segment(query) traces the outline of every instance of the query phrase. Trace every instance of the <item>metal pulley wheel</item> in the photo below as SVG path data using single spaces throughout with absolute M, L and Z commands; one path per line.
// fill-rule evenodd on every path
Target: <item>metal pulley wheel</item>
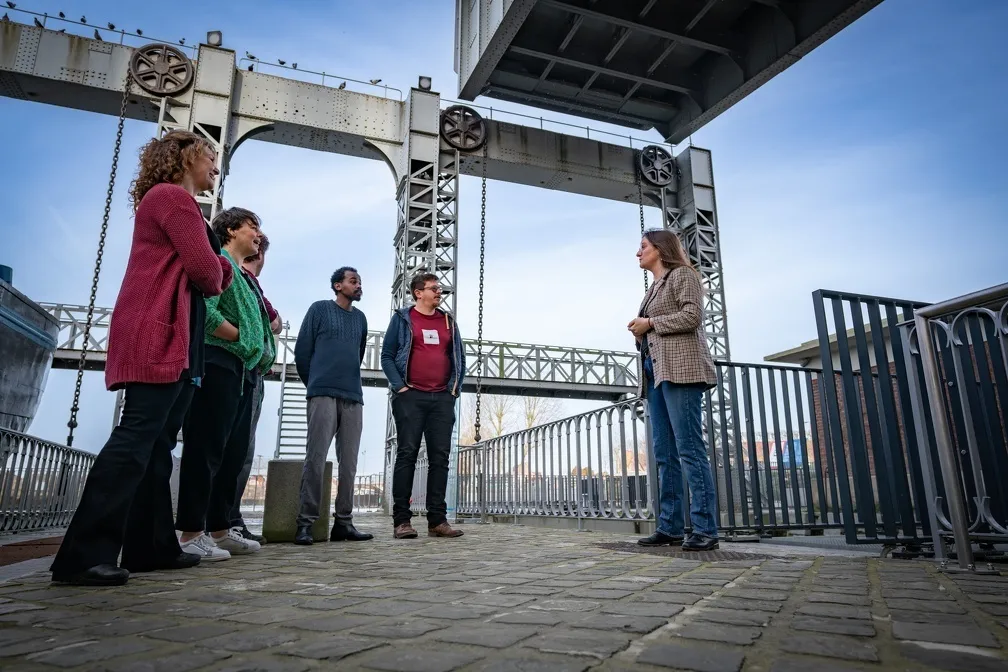
M 136 50 L 130 60 L 129 69 L 136 84 L 145 91 L 155 96 L 164 97 L 182 93 L 192 84 L 194 77 L 194 67 L 189 58 L 181 51 L 172 45 L 164 44 L 150 44 Z
M 671 184 L 676 171 L 674 160 L 670 153 L 660 146 L 650 145 L 642 149 L 638 154 L 638 169 L 643 179 L 654 187 L 664 187 Z
M 440 120 L 440 133 L 442 138 L 452 147 L 462 152 L 470 152 L 478 150 L 485 144 L 487 137 L 487 128 L 484 119 L 472 108 L 462 105 L 453 105 L 442 112 Z

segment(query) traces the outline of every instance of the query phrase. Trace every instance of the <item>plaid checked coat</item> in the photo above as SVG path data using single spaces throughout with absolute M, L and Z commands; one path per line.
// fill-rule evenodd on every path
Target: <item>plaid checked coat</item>
M 646 335 L 655 375 L 655 385 L 666 381 L 676 384 L 692 384 L 703 383 L 710 387 L 716 385 L 716 373 L 703 330 L 702 288 L 698 274 L 689 268 L 679 267 L 667 273 L 650 287 L 641 304 L 639 316 L 651 318 L 652 328 Z M 640 357 L 638 361 L 640 371 L 638 392 L 641 397 L 645 397 L 643 361 Z

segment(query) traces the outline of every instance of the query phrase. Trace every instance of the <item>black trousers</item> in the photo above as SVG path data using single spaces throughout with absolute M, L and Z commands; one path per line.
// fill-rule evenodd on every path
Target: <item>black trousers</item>
M 125 568 L 148 566 L 181 554 L 172 519 L 170 483 L 172 468 L 171 452 L 196 388 L 186 379 L 172 384 L 127 383 L 121 419 L 90 470 L 81 499 L 51 568 L 54 573 L 73 574 L 100 564 L 116 564 L 122 549 L 122 564 Z
M 434 527 L 446 521 L 446 494 L 452 433 L 455 421 L 455 399 L 449 392 L 431 393 L 410 389 L 393 398 L 392 408 L 397 430 L 397 450 L 393 476 L 393 519 L 395 525 L 411 522 L 410 502 L 416 463 L 422 437 L 425 440 L 429 464 L 427 488 L 427 519 L 429 527 Z
M 255 387 L 247 382 L 243 371 L 236 372 L 207 362 L 205 375 L 193 398 L 183 429 L 183 450 L 180 468 L 178 505 L 176 528 L 185 532 L 216 531 L 230 529 L 230 512 L 234 504 L 239 476 L 248 450 L 255 393 Z

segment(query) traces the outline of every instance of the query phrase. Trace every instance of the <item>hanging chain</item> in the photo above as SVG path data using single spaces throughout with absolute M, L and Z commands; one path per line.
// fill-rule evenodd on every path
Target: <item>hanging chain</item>
M 642 180 L 639 168 L 637 171 L 637 180 L 639 203 L 639 210 L 641 234 L 642 238 L 645 232 L 644 209 Z M 647 292 L 649 287 L 647 271 L 643 271 L 645 292 Z
M 486 180 L 487 146 L 485 142 L 483 146 L 482 169 L 481 220 L 480 241 L 479 291 L 478 310 L 477 360 L 476 373 L 475 437 L 476 444 L 481 441 L 481 399 L 482 377 L 482 354 L 483 332 L 485 259 L 486 217 Z
M 104 247 L 107 233 L 124 127 L 128 100 L 133 81 L 131 71 L 127 70 L 119 117 L 113 156 L 99 241 L 86 320 L 84 325 L 82 350 L 77 372 L 74 396 L 68 425 L 67 447 L 73 447 L 74 431 L 78 425 L 77 420 L 83 375 L 85 367 L 100 274 Z

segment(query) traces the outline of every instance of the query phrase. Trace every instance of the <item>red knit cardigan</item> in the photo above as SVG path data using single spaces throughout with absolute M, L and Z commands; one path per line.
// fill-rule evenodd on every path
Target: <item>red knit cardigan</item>
M 144 196 L 136 213 L 132 243 L 126 271 L 110 323 L 105 373 L 107 389 L 115 390 L 127 383 L 171 383 L 177 381 L 188 366 L 191 284 L 207 296 L 219 295 L 232 281 L 233 271 L 228 260 L 216 254 L 210 244 L 201 212 L 194 198 L 180 186 L 164 183 L 153 186 Z

